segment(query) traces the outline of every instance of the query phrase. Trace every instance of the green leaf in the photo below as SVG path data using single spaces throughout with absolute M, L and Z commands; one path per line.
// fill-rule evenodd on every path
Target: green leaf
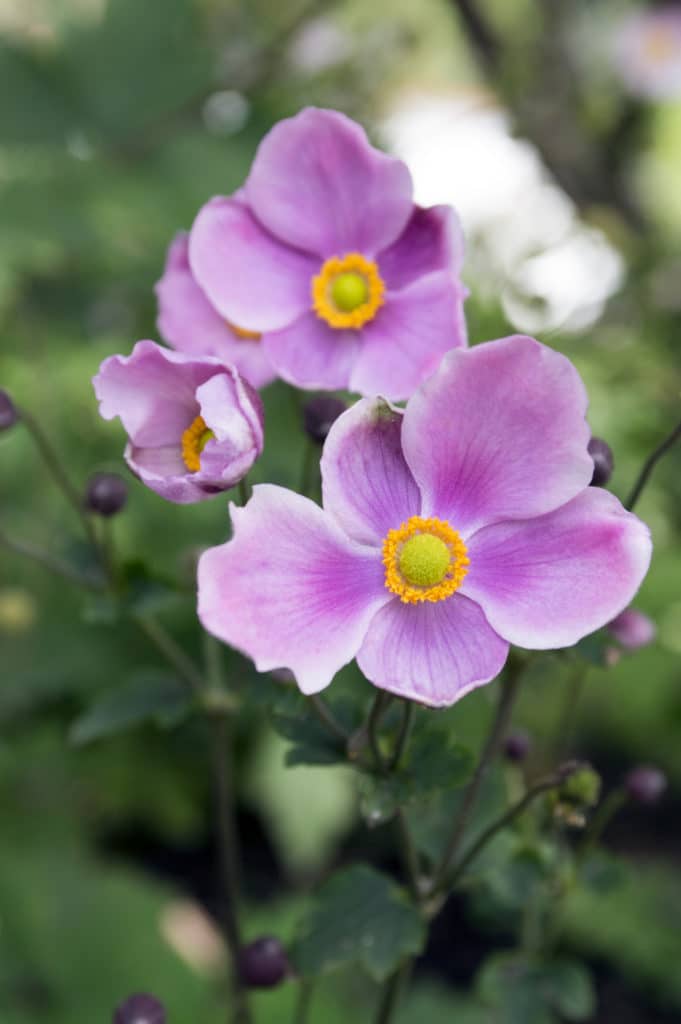
M 405 762 L 396 773 L 386 776 L 364 775 L 360 782 L 360 808 L 369 827 L 382 824 L 393 817 L 398 807 L 426 800 L 441 791 L 458 789 L 469 780 L 475 760 L 469 750 L 452 739 L 444 729 L 438 727 L 423 729 L 415 733 L 409 746 Z
M 477 986 L 481 998 L 496 1009 L 498 1024 L 551 1024 L 556 1020 L 555 1013 L 572 1021 L 584 1020 L 592 1015 L 595 1001 L 590 977 L 586 969 L 578 962 L 565 958 L 545 961 L 514 953 L 492 955 L 483 967 L 478 977 Z
M 73 723 L 69 735 L 70 743 L 80 745 L 133 728 L 145 722 L 152 721 L 161 727 L 168 728 L 177 724 L 187 713 L 190 703 L 186 688 L 178 679 L 152 672 L 138 674 L 126 684 L 101 698 Z
M 312 718 L 299 718 L 281 715 L 274 715 L 272 724 L 276 731 L 286 739 L 293 741 L 294 745 L 286 752 L 285 763 L 289 766 L 304 764 L 331 764 L 345 761 L 346 757 L 344 745 L 327 730 L 322 723 Z
M 292 957 L 297 970 L 304 976 L 312 976 L 353 964 L 361 965 L 375 980 L 382 981 L 393 971 L 405 956 L 419 954 L 425 941 L 425 926 L 421 917 L 410 901 L 405 891 L 385 876 L 367 866 L 356 865 L 333 876 L 319 891 L 316 901 L 293 948 Z

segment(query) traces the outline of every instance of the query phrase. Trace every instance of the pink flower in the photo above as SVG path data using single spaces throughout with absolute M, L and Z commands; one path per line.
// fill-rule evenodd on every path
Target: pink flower
M 627 608 L 607 624 L 608 631 L 612 634 L 622 647 L 630 650 L 634 650 L 648 645 L 653 642 L 656 634 L 656 628 L 654 622 L 645 614 L 634 608 Z
M 634 95 L 655 100 L 673 99 L 681 95 L 681 9 L 671 4 L 652 10 L 642 10 L 630 16 L 620 27 L 615 40 L 614 60 L 624 83 L 630 92 Z
M 265 354 L 259 332 L 248 331 L 228 322 L 212 305 L 193 277 L 188 260 L 188 235 L 183 232 L 178 234 L 169 247 L 164 273 L 155 288 L 159 307 L 158 328 L 163 339 L 175 349 L 194 356 L 213 356 L 233 366 L 258 389 L 274 379 L 275 374 Z
M 338 112 L 309 108 L 275 126 L 262 141 L 244 187 L 235 197 L 215 197 L 200 210 L 190 234 L 189 256 L 193 277 L 223 319 L 262 334 L 265 353 L 278 375 L 302 388 L 348 389 L 365 394 L 383 394 L 392 400 L 404 399 L 434 370 L 447 349 L 467 344 L 462 304 L 467 292 L 458 279 L 464 250 L 461 231 L 454 211 L 442 205 L 423 210 L 412 203 L 412 182 L 405 164 L 370 147 L 362 128 Z
M 609 492 L 588 486 L 592 475 L 584 385 L 568 359 L 530 338 L 515 336 L 447 355 L 436 373 L 412 396 L 403 414 L 380 399 L 362 400 L 333 423 L 322 456 L 324 510 L 305 498 L 273 485 L 259 486 L 246 508 L 232 508 L 234 539 L 203 554 L 199 564 L 199 616 L 206 629 L 251 657 L 260 671 L 288 666 L 305 694 L 322 690 L 353 656 L 368 679 L 378 687 L 433 706 L 448 705 L 500 673 L 511 643 L 531 650 L 567 647 L 611 620 L 631 601 L 648 567 L 652 546 L 647 528 Z
M 129 357 L 115 355 L 104 360 L 93 382 L 103 419 L 120 418 L 129 437 L 124 457 L 132 471 L 150 488 L 168 500 L 177 503 L 197 502 L 232 487 L 246 475 L 263 448 L 263 421 L 262 404 L 256 391 L 234 369 L 213 358 L 194 358 L 162 348 L 151 341 L 139 341 Z

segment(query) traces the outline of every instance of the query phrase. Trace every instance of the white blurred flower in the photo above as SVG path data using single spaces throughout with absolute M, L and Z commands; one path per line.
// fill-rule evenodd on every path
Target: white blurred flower
M 349 34 L 328 17 L 321 16 L 305 23 L 294 36 L 289 46 L 288 57 L 292 65 L 300 72 L 311 75 L 319 73 L 348 59 L 352 51 L 352 40 Z

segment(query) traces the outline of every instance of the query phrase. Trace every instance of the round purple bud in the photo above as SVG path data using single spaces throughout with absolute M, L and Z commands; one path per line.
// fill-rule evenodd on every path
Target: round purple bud
M 4 390 L 0 388 L 0 432 L 7 430 L 14 426 L 19 419 L 19 415 L 9 394 Z
M 166 1017 L 165 1010 L 162 1004 L 152 996 L 145 994 L 136 994 L 131 996 L 118 1006 L 114 1013 L 112 1024 L 166 1024 Z
M 111 473 L 96 473 L 89 480 L 86 488 L 85 505 L 88 510 L 103 517 L 109 517 L 118 513 L 126 505 L 128 493 L 128 486 L 125 480 L 117 474 Z
M 588 444 L 588 451 L 592 458 L 594 463 L 594 468 L 592 478 L 590 482 L 591 486 L 605 486 L 611 478 L 614 467 L 614 457 L 610 446 L 603 440 L 596 437 L 592 437 Z
M 505 740 L 503 749 L 504 755 L 509 761 L 518 762 L 523 762 L 529 754 L 532 744 L 529 736 L 525 731 L 517 730 L 508 735 Z
M 333 423 L 347 408 L 346 404 L 341 400 L 332 396 L 318 396 L 310 399 L 303 405 L 303 418 L 305 431 L 312 440 L 320 444 L 324 442 Z
M 667 787 L 667 779 L 664 773 L 655 767 L 642 765 L 635 768 L 626 775 L 624 782 L 625 788 L 631 800 L 640 804 L 649 805 L 655 804 L 660 798 Z
M 270 988 L 279 984 L 289 974 L 289 965 L 284 948 L 276 937 L 265 936 L 255 940 L 240 950 L 238 960 L 238 968 L 240 977 L 245 985 L 252 988 Z
M 615 638 L 621 646 L 629 650 L 635 650 L 648 645 L 654 640 L 656 633 L 655 623 L 645 614 L 633 608 L 627 608 L 607 625 L 607 629 Z

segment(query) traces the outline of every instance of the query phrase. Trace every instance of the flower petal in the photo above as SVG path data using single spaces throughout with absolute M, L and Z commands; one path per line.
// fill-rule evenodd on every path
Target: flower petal
M 436 271 L 447 270 L 452 277 L 458 278 L 462 267 L 464 251 L 464 237 L 458 216 L 451 206 L 439 205 L 427 208 L 415 207 L 410 219 L 403 232 L 391 246 L 379 254 L 378 263 L 381 276 L 390 290 L 397 290 L 405 287 L 419 278 Z
M 234 525 L 234 539 L 203 554 L 198 565 L 199 616 L 206 629 L 253 659 L 259 672 L 287 666 L 294 674 L 303 693 L 313 693 L 327 687 L 336 672 L 356 655 L 373 615 L 390 597 L 383 584 L 383 567 L 377 553 L 350 542 L 317 505 L 299 495 L 274 485 L 259 485 L 245 508 L 230 506 Z
M 590 434 L 585 418 L 587 395 L 577 371 L 564 356 L 526 336 L 514 336 L 446 355 L 439 369 L 412 397 L 407 406 L 403 428 L 404 455 L 423 493 L 423 515 L 433 515 L 446 519 L 465 536 L 481 526 L 505 519 L 526 518 L 553 510 L 578 494 L 590 481 L 594 465 L 587 451 Z
M 350 389 L 366 395 L 381 394 L 394 401 L 407 399 L 425 378 L 434 372 L 446 352 L 466 344 L 465 332 L 461 332 L 463 292 L 452 280 L 448 273 L 439 272 L 419 279 L 404 290 L 387 294 L 385 303 L 375 318 L 362 329 L 362 346 L 350 378 Z
M 224 318 L 241 328 L 257 331 L 275 330 L 288 324 L 311 306 L 311 281 L 320 268 L 318 261 L 277 240 L 259 225 L 247 207 L 238 200 L 216 196 L 200 210 L 190 233 L 189 256 L 192 273 L 212 304 Z
M 372 621 L 357 658 L 359 666 L 368 679 L 377 686 L 403 697 L 436 707 L 451 705 L 473 689 L 492 680 L 502 669 L 510 646 L 493 631 L 479 606 L 458 593 L 441 602 L 407 605 L 395 599 L 379 611 Z
M 100 402 L 100 415 L 108 420 L 119 416 L 133 444 L 141 447 L 178 444 L 182 433 L 199 412 L 199 406 L 195 394 L 198 387 L 222 369 L 220 361 L 210 358 L 193 358 L 161 347 L 149 340 L 136 343 L 129 357 L 117 355 L 105 359 L 93 381 L 95 392 Z
M 615 496 L 599 488 L 588 488 L 560 509 L 538 518 L 489 526 L 475 534 L 468 543 L 470 567 L 461 591 L 481 605 L 492 627 L 513 644 L 532 649 L 548 649 L 570 646 L 611 620 L 631 602 L 645 575 L 652 554 L 648 528 L 634 515 L 625 511 Z
M 271 129 L 258 148 L 245 189 L 249 205 L 260 222 L 272 233 L 286 243 L 324 258 L 356 251 L 371 256 L 392 243 L 403 229 L 411 213 L 412 179 L 405 164 L 373 148 L 359 125 L 336 111 L 307 108 L 294 117 L 281 121 Z
M 403 413 L 379 398 L 360 400 L 334 423 L 325 442 L 321 464 L 324 506 L 348 535 L 358 542 L 380 546 L 387 532 L 420 511 L 420 493 L 403 457 L 400 438 Z
M 333 329 L 310 311 L 282 330 L 266 334 L 263 340 L 267 358 L 279 376 L 298 387 L 310 389 L 334 389 L 347 388 L 350 377 L 360 346 L 360 331 Z
M 166 500 L 179 504 L 195 503 L 214 496 L 218 489 L 201 487 L 197 481 L 198 474 L 189 474 L 183 461 L 180 447 L 176 444 L 161 447 L 139 448 L 130 443 L 125 449 L 125 459 L 132 472 L 148 487 Z
M 262 387 L 274 378 L 274 372 L 267 362 L 262 344 L 258 340 L 240 338 L 212 305 L 193 277 L 188 260 L 188 233 L 180 232 L 170 245 L 163 275 L 155 287 L 159 307 L 158 328 L 163 339 L 175 349 L 193 355 L 210 355 L 232 364 L 251 381 L 255 387 Z
M 223 490 L 233 486 L 245 476 L 263 450 L 263 415 L 262 404 L 258 395 L 239 375 L 232 367 L 225 367 L 225 372 L 215 376 L 200 387 L 197 392 L 201 415 L 207 427 L 215 433 L 215 438 L 208 441 L 201 454 L 199 471 L 194 478 L 197 484 Z

